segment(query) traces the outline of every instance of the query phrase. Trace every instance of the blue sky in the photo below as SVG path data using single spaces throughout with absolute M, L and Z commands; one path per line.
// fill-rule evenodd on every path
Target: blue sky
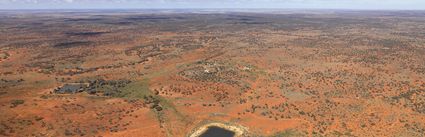
M 167 8 L 238 8 L 264 8 L 303 9 L 390 9 L 413 10 L 422 9 L 420 10 L 425 10 L 425 0 L 0 0 L 0 9 L 123 9 L 134 8 L 138 9 Z

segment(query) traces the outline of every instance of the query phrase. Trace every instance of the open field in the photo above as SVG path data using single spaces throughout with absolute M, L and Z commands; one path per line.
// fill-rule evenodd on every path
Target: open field
M 186 137 L 202 126 L 211 123 L 222 123 L 242 127 L 244 136 L 310 136 L 314 137 L 329 136 L 374 136 L 421 137 L 425 132 L 425 11 L 267 11 L 260 12 L 222 11 L 109 11 L 0 11 L 0 136 L 135 136 L 158 137 Z

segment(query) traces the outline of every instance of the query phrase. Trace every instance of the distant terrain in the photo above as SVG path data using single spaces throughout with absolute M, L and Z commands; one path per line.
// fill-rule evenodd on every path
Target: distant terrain
M 30 11 L 0 11 L 0 136 L 135 136 L 158 137 L 189 137 L 205 124 L 234 128 L 239 136 L 262 136 L 266 137 L 307 136 L 317 137 L 326 136 L 373 136 L 422 137 L 425 132 L 425 11 L 373 11 L 331 10 L 290 11 L 268 10 L 253 12 L 246 10 L 132 10 Z

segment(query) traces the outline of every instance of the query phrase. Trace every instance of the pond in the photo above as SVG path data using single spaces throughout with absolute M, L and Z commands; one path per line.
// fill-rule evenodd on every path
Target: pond
M 206 131 L 199 136 L 200 137 L 233 137 L 235 136 L 235 132 L 222 128 L 215 126 L 210 126 L 212 127 L 208 127 L 207 131 Z
M 62 94 L 74 94 L 82 91 L 83 89 L 83 88 L 87 87 L 83 84 L 66 84 L 54 90 L 55 93 Z

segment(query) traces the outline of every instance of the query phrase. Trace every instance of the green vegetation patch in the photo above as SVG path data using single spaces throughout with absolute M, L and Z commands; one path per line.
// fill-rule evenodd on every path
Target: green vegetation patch
M 149 88 L 149 79 L 142 79 L 144 80 L 132 82 L 123 87 L 118 89 L 120 92 L 117 93 L 112 95 L 113 97 L 117 97 L 129 99 L 141 99 L 146 96 L 152 95 L 152 93 Z
M 297 131 L 292 129 L 287 129 L 289 130 L 286 130 L 278 132 L 271 136 L 269 137 L 296 137 L 307 136 L 307 134 L 302 132 Z
M 12 104 L 11 108 L 17 107 L 19 105 L 24 104 L 25 101 L 20 99 L 16 99 L 18 100 L 12 100 L 11 102 L 11 106 Z

